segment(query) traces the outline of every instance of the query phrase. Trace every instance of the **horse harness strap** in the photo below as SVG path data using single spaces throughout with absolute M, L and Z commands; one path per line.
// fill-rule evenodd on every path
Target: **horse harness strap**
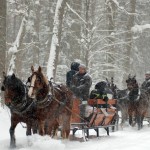
M 57 100 L 54 94 L 54 92 L 52 96 L 53 96 L 53 100 L 57 101 L 59 105 L 58 106 L 57 110 L 55 114 L 56 118 L 58 116 L 64 107 L 66 107 L 67 98 L 66 93 L 61 90 L 60 88 L 57 88 L 52 90 L 56 90 L 59 91 L 62 95 L 62 96 L 61 100 Z
M 30 101 L 32 102 L 28 104 L 27 95 L 26 97 L 27 89 L 26 85 L 24 85 L 25 91 L 25 95 L 23 99 L 23 102 L 19 104 L 15 105 L 14 104 L 8 105 L 8 106 L 12 112 L 13 112 L 21 116 L 24 115 L 24 114 L 29 112 L 32 111 L 34 106 L 35 106 L 34 101 Z
M 34 100 L 36 101 L 34 101 L 38 108 L 44 108 L 50 105 L 53 99 L 53 96 L 49 94 L 45 97 L 45 99 L 41 101 Z

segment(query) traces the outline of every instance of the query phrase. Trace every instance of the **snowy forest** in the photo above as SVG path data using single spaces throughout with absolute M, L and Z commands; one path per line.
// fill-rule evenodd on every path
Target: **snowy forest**
M 48 78 L 54 77 L 55 81 L 61 83 L 65 83 L 66 79 L 66 73 L 70 68 L 71 62 L 76 61 L 85 64 L 93 81 L 94 86 L 96 82 L 114 77 L 114 81 L 120 89 L 126 88 L 125 80 L 129 74 L 136 75 L 138 82 L 142 84 L 145 72 L 150 70 L 150 44 L 149 40 L 150 36 L 150 0 L 0 0 L 0 85 L 2 80 L 2 73 L 4 70 L 8 74 L 14 73 L 25 82 L 30 75 L 30 69 L 32 65 L 36 67 L 41 66 Z

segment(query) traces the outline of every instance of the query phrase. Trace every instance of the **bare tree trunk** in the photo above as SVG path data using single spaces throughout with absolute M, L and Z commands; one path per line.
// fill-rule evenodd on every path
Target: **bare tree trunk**
M 51 45 L 49 56 L 49 58 L 47 66 L 47 74 L 48 78 L 54 77 L 54 79 L 55 79 L 57 67 L 58 59 L 60 48 L 61 35 L 62 31 L 62 27 L 64 11 L 66 4 L 67 0 L 58 0 L 56 5 L 54 21 L 53 33 Z
M 16 60 L 17 54 L 19 51 L 19 49 L 22 43 L 24 35 L 25 35 L 26 27 L 26 25 L 28 17 L 29 10 L 28 9 L 24 17 L 23 18 L 21 23 L 20 26 L 16 39 L 14 42 L 12 47 L 10 47 L 8 52 L 11 56 L 11 57 L 8 68 L 7 73 L 7 74 L 11 74 L 15 72 L 16 72 Z
M 2 72 L 5 71 L 5 67 L 6 55 L 6 11 L 7 7 L 6 4 L 6 0 L 0 0 L 0 88 L 1 86 L 2 76 Z M 4 103 L 4 101 L 1 101 L 2 106 Z M 0 92 L 0 101 L 2 96 Z M 1 93 L 1 89 L 0 91 Z
M 85 28 L 86 32 L 85 30 L 86 42 L 86 54 L 85 59 L 86 67 L 88 67 L 89 58 L 88 60 L 89 56 L 90 42 L 90 41 L 89 37 L 90 39 L 89 35 L 90 37 L 89 32 L 89 9 L 91 0 L 90 2 L 90 0 L 86 0 L 86 7 L 85 5 L 86 9 L 85 12 L 86 10 L 86 16 L 85 14 L 87 24 L 86 22 L 86 30 Z
M 115 40 L 113 34 L 113 33 L 115 29 L 115 16 L 116 8 L 115 3 L 111 0 L 107 0 L 105 1 L 106 3 L 106 10 L 108 22 L 108 44 L 113 46 L 109 46 L 109 52 L 111 53 L 107 54 L 107 60 L 109 65 L 108 68 L 107 76 L 109 75 L 111 77 L 115 76 L 114 75 L 113 67 L 114 61 L 114 57 L 113 57 L 114 55 L 113 54 L 115 50 L 114 44 Z
M 131 68 L 130 65 L 130 56 L 133 42 L 132 39 L 132 34 L 131 29 L 134 25 L 134 22 L 135 18 L 133 17 L 136 17 L 132 14 L 135 14 L 136 2 L 136 0 L 130 0 L 130 8 L 132 15 L 129 16 L 127 24 L 127 31 L 128 31 L 126 35 L 126 43 L 127 41 L 126 48 L 126 53 L 125 51 L 127 58 L 125 62 L 125 66 L 126 70 L 125 72 L 130 73 L 131 70 L 129 69 Z
M 40 60 L 39 62 L 40 56 L 40 50 L 39 52 L 40 46 L 39 35 L 40 21 L 40 13 L 41 9 L 40 2 L 42 1 L 39 0 L 39 4 L 38 4 L 34 6 L 35 8 L 35 12 L 36 16 L 34 20 L 34 26 L 36 34 L 35 36 L 34 34 L 34 38 L 33 38 L 35 43 L 34 50 L 35 51 L 34 54 L 35 54 L 34 58 L 33 62 L 34 60 L 34 64 L 36 64 L 40 65 Z

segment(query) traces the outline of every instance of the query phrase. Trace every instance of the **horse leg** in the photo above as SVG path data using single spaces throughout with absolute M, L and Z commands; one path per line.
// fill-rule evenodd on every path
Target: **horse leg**
M 137 115 L 136 117 L 137 119 L 138 129 L 139 131 L 142 127 L 141 122 L 142 119 L 140 115 Z
M 33 119 L 29 119 L 27 123 L 27 128 L 26 135 L 28 136 L 32 134 L 33 131 L 33 134 L 37 134 L 37 121 L 36 121 Z M 32 133 L 31 131 L 32 129 Z
M 133 122 L 132 118 L 133 116 L 133 111 L 129 106 L 128 110 L 129 120 L 129 125 L 132 126 Z
M 55 120 L 53 126 L 53 131 L 52 136 L 54 136 L 52 137 L 57 136 L 57 132 L 59 127 L 59 124 L 57 120 Z
M 58 121 L 54 118 L 53 117 L 49 119 L 48 126 L 48 134 L 52 137 L 56 136 L 57 130 L 59 126 L 59 125 Z
M 47 135 L 49 135 L 49 131 L 48 128 L 49 130 L 48 123 L 49 125 L 49 120 L 48 118 L 45 122 L 44 128 L 46 136 Z
M 15 119 L 11 118 L 11 125 L 9 130 L 10 134 L 10 148 L 15 148 L 16 146 L 15 132 L 15 129 L 17 125 L 19 122 L 17 121 L 18 122 L 14 121 L 13 120 Z
M 141 120 L 141 128 L 143 128 L 143 125 L 144 115 L 142 115 Z
M 68 139 L 69 138 L 70 130 L 70 123 L 71 115 L 69 115 L 68 113 L 61 118 L 63 118 L 62 125 L 62 138 L 64 139 Z
M 132 115 L 129 115 L 129 123 L 132 127 L 132 121 L 133 123 L 132 119 Z
M 44 134 L 45 136 L 45 129 L 44 131 L 45 127 L 44 129 L 45 125 L 45 121 L 43 120 L 39 120 L 38 123 L 39 130 L 39 134 L 43 136 Z
M 31 123 L 27 123 L 27 127 L 26 134 L 27 136 L 31 135 L 31 125 L 32 127 Z
M 54 124 L 53 120 L 49 119 L 48 125 L 47 129 L 48 127 L 47 131 L 48 135 L 51 135 L 49 136 L 53 137 L 53 132 L 52 134 L 53 130 L 53 126 Z
M 32 128 L 32 130 L 33 134 L 37 134 L 38 128 L 37 122 L 35 123 L 33 123 Z

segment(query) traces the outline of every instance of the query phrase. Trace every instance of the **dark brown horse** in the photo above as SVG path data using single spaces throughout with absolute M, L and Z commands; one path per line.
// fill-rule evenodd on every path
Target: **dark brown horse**
M 51 83 L 50 85 L 47 79 L 44 75 L 40 66 L 39 67 L 37 71 L 35 71 L 33 65 L 31 68 L 32 74 L 30 77 L 30 86 L 28 94 L 28 96 L 35 99 L 36 105 L 36 114 L 38 121 L 39 129 L 39 133 L 42 135 L 46 134 L 44 133 L 46 132 L 51 135 L 52 129 L 54 129 L 58 127 L 58 124 L 61 125 L 62 129 L 61 128 L 62 134 L 62 138 L 68 138 L 70 131 L 70 123 L 71 115 L 72 103 L 74 98 L 73 94 L 66 86 L 62 85 L 54 85 Z M 45 123 L 48 127 L 48 130 L 45 130 Z
M 138 130 L 140 130 L 142 128 L 143 124 L 143 120 L 150 108 L 150 90 L 141 93 L 141 91 L 139 87 L 136 79 L 135 76 L 132 77 L 129 75 L 127 80 L 126 81 L 128 90 L 130 91 L 129 94 L 128 112 L 129 116 L 129 124 L 132 125 L 133 125 L 133 115 L 135 118 L 135 123 L 139 124 L 138 125 Z
M 10 147 L 16 147 L 15 138 L 15 129 L 16 127 L 19 122 L 23 122 L 27 124 L 27 128 L 26 135 L 31 135 L 31 129 L 33 129 L 33 133 L 37 133 L 36 119 L 33 112 L 34 110 L 34 106 L 33 102 L 27 95 L 27 91 L 26 87 L 21 80 L 16 77 L 15 74 L 7 76 L 6 75 L 3 71 L 3 73 L 4 79 L 2 85 L 1 90 L 4 91 L 5 104 L 10 108 L 11 114 L 11 119 L 10 134 L 11 141 L 10 142 Z

